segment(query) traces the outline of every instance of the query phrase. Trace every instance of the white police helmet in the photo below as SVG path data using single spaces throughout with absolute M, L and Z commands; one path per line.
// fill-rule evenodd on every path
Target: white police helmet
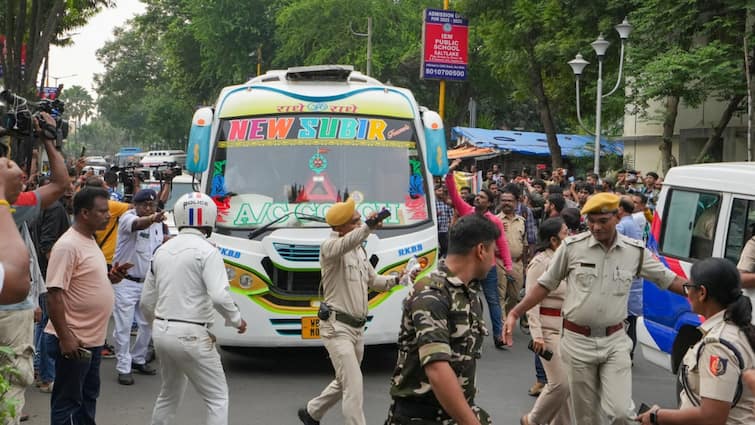
M 188 227 L 201 228 L 206 227 L 211 229 L 215 226 L 217 214 L 217 207 L 212 199 L 204 193 L 192 192 L 182 196 L 175 202 L 173 211 L 175 224 L 179 230 L 184 227 Z

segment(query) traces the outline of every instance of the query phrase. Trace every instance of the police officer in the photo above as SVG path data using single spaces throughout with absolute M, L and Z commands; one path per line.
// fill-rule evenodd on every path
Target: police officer
M 693 312 L 706 318 L 699 328 L 703 338 L 686 352 L 680 371 L 680 380 L 682 384 L 681 403 L 679 410 L 664 409 L 654 406 L 636 419 L 645 425 L 683 425 L 700 423 L 725 425 L 755 424 L 755 394 L 742 383 L 743 371 L 755 365 L 755 328 L 751 324 L 752 305 L 749 298 L 741 292 L 739 272 L 728 260 L 720 258 L 707 258 L 693 264 L 690 272 L 691 280 L 684 288 Z
M 447 259 L 430 276 L 419 281 L 405 302 L 398 342 L 399 353 L 391 382 L 392 403 L 386 425 L 408 425 L 453 424 L 474 425 L 493 423 L 487 413 L 475 405 L 476 383 L 476 362 L 480 355 L 483 339 L 487 332 L 484 323 L 479 281 L 488 274 L 495 252 L 495 241 L 501 232 L 493 223 L 479 214 L 462 216 L 451 229 Z
M 509 310 L 515 306 L 519 299 L 519 294 L 524 284 L 524 265 L 528 248 L 525 218 L 515 213 L 515 208 L 518 202 L 515 194 L 506 185 L 500 195 L 500 207 L 501 211 L 497 216 L 503 225 L 510 252 L 512 263 L 511 271 L 507 274 L 502 260 L 497 260 L 498 286 L 502 309 L 505 315 Z
M 132 374 L 132 369 L 144 375 L 154 375 L 158 372 L 146 362 L 149 342 L 151 338 L 151 329 L 138 308 L 143 283 L 149 269 L 153 253 L 162 244 L 164 237 L 162 222 L 164 218 L 163 212 L 156 213 L 157 193 L 151 189 L 142 189 L 133 196 L 134 208 L 123 214 L 118 221 L 117 242 L 113 262 L 122 264 L 127 263 L 134 265 L 121 283 L 115 286 L 115 307 L 113 313 L 114 323 L 113 342 L 116 353 L 117 363 L 118 383 L 124 385 L 132 385 L 134 381 Z M 138 330 L 133 348 L 130 343 L 130 332 L 133 320 L 137 320 Z
M 633 277 L 640 276 L 653 282 L 660 287 L 682 294 L 685 280 L 664 267 L 641 242 L 622 236 L 616 231 L 619 197 L 609 193 L 600 193 L 588 199 L 581 212 L 587 215 L 589 232 L 569 237 L 558 247 L 548 269 L 522 300 L 508 315 L 503 336 L 508 345 L 512 343 L 512 332 L 520 316 L 541 301 L 565 279 L 567 291 L 562 310 L 563 335 L 560 343 L 561 353 L 567 372 L 571 397 L 572 422 L 582 425 L 602 424 L 601 412 L 608 417 L 610 424 L 631 424 L 635 415 L 631 395 L 631 341 L 624 330 L 629 292 Z
M 213 320 L 213 308 L 225 318 L 225 325 L 237 328 L 239 333 L 245 333 L 247 326 L 230 295 L 228 279 L 222 258 L 216 247 L 207 240 L 215 225 L 217 209 L 213 200 L 205 194 L 195 192 L 183 195 L 175 202 L 174 215 L 179 234 L 168 241 L 157 250 L 145 281 L 140 302 L 141 312 L 153 328 L 154 344 L 159 357 L 162 386 L 153 411 L 151 425 L 167 425 L 173 421 L 188 379 L 205 402 L 207 410 L 206 420 L 195 422 L 210 425 L 228 425 L 228 389 L 219 354 L 214 345 L 214 338 L 207 329 Z
M 399 276 L 378 276 L 368 259 L 363 244 L 374 229 L 382 224 L 374 220 L 378 214 L 374 213 L 367 220 L 371 225 L 362 223 L 360 213 L 356 211 L 354 200 L 350 198 L 345 202 L 339 202 L 330 207 L 326 214 L 326 221 L 332 229 L 330 237 L 323 242 L 320 249 L 321 279 L 324 302 L 321 308 L 320 333 L 335 370 L 335 378 L 320 394 L 298 410 L 298 416 L 305 425 L 317 425 L 328 409 L 341 399 L 345 425 L 362 425 L 366 424 L 363 409 L 363 387 L 360 366 L 364 350 L 363 334 L 368 310 L 368 288 L 385 291 L 399 283 Z
M 741 253 L 737 267 L 740 271 L 742 284 L 742 288 L 747 288 L 746 291 L 751 293 L 755 288 L 755 236 L 754 236 L 748 240 Z

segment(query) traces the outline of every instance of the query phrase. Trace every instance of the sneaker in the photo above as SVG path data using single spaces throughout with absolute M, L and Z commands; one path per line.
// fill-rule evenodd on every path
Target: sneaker
M 157 374 L 157 370 L 146 363 L 144 364 L 140 364 L 132 363 L 131 367 L 133 371 L 136 371 L 141 374 L 146 375 L 155 375 Z
M 536 397 L 539 396 L 543 389 L 545 385 L 545 384 L 538 381 L 528 390 L 528 395 Z
M 320 422 L 313 419 L 308 412 L 305 406 L 304 408 L 300 408 L 297 413 L 299 418 L 303 424 L 308 425 L 320 425 Z
M 134 379 L 132 374 L 130 373 L 119 373 L 118 376 L 118 383 L 122 385 L 133 385 L 134 383 Z
M 53 389 L 53 382 L 42 382 L 38 387 L 41 393 L 51 393 Z
M 102 349 L 101 354 L 102 358 L 107 359 L 111 359 L 116 357 L 114 349 L 111 344 L 110 345 L 106 343 L 105 344 Z
M 28 413 L 22 412 L 20 416 L 19 417 L 19 421 L 21 422 L 25 422 L 29 420 L 30 419 L 30 415 Z

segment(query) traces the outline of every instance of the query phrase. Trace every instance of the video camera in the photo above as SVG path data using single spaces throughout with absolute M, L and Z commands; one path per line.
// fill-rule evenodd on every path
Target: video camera
M 113 167 L 109 170 L 118 174 L 118 180 L 123 186 L 124 197 L 129 200 L 139 189 L 136 185 L 136 176 L 141 181 L 148 181 L 150 178 L 150 172 L 146 169 L 137 170 L 137 166 L 129 166 L 125 167 Z
M 155 180 L 161 181 L 170 180 L 174 177 L 182 174 L 182 167 L 175 162 L 171 162 L 159 166 L 153 167 L 152 174 Z
M 63 140 L 67 138 L 69 130 L 68 121 L 62 118 L 65 108 L 64 102 L 58 99 L 53 100 L 43 99 L 38 102 L 30 102 L 26 99 L 6 89 L 0 92 L 0 99 L 7 105 L 8 109 L 0 124 L 6 133 L 15 136 L 32 136 L 38 139 L 41 135 L 48 139 L 56 140 L 56 148 L 62 148 Z M 41 111 L 51 115 L 56 123 L 54 127 L 47 124 L 40 116 Z M 34 121 L 38 122 L 42 134 L 36 134 L 34 130 Z

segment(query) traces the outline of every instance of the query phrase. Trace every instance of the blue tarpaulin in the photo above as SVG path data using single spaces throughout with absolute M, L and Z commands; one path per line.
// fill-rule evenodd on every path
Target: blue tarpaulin
M 544 133 L 500 130 L 492 130 L 462 127 L 453 127 L 451 136 L 452 140 L 457 140 L 457 145 L 467 144 L 482 148 L 493 148 L 505 153 L 516 153 L 524 155 L 551 156 Z M 557 139 L 562 151 L 563 156 L 585 157 L 594 155 L 594 136 L 557 134 Z M 610 141 L 604 138 L 601 142 L 601 155 L 611 154 L 623 155 L 623 141 Z

